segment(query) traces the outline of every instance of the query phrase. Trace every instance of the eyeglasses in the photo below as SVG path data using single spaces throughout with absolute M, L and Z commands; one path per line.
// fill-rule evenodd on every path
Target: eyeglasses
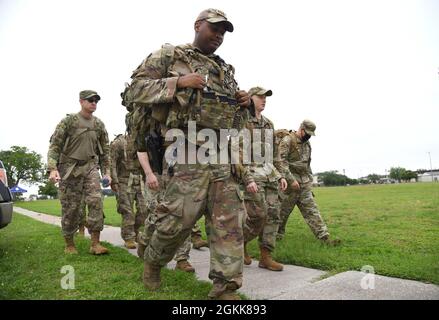
M 99 99 L 91 98 L 87 98 L 89 99 L 85 99 L 90 103 L 98 103 L 99 101 Z

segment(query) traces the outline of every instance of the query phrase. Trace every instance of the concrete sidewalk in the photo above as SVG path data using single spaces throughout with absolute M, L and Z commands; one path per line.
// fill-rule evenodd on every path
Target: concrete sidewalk
M 259 268 L 256 260 L 249 266 L 244 266 L 244 285 L 239 291 L 253 299 L 264 299 L 285 300 L 298 299 L 321 300 L 341 299 L 358 300 L 391 300 L 395 299 L 424 300 L 439 300 L 439 286 L 420 282 L 363 273 L 356 271 L 348 271 L 320 280 L 325 277 L 326 272 L 319 270 L 290 265 L 284 265 L 284 272 L 274 272 Z M 196 270 L 197 277 L 201 280 L 210 281 L 208 277 L 209 267 L 209 250 L 205 248 L 201 250 L 191 250 L 191 263 Z M 14 206 L 14 211 L 42 222 L 60 226 L 60 217 L 38 213 Z M 124 248 L 119 227 L 105 226 L 101 234 L 101 240 L 106 241 L 116 246 Z M 168 264 L 168 268 L 174 268 L 176 262 L 172 261 Z M 135 249 L 127 251 L 137 256 Z

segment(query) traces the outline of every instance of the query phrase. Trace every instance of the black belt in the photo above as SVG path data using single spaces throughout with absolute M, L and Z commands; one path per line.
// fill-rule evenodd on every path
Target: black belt
M 202 97 L 206 99 L 214 100 L 218 100 L 221 102 L 228 103 L 226 104 L 233 105 L 237 105 L 237 103 L 236 99 L 230 98 L 226 96 L 222 95 L 219 95 L 214 92 L 207 92 L 203 91 L 202 93 Z

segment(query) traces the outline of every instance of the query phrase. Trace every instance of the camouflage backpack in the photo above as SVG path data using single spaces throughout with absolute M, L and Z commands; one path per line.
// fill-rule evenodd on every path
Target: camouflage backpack
M 293 135 L 295 133 L 291 130 L 285 129 L 279 129 L 274 131 L 274 148 L 273 152 L 274 158 L 275 159 L 279 156 L 278 151 L 279 153 L 279 145 L 283 138 L 289 135 Z M 291 147 L 294 147 L 295 151 L 298 148 L 295 139 L 291 139 Z
M 126 83 L 124 91 L 120 94 L 122 99 L 122 105 L 127 109 L 128 113 L 125 120 L 127 133 L 131 135 L 133 141 L 136 141 L 139 134 L 144 134 L 159 127 L 165 127 L 169 111 L 169 105 L 163 104 L 147 104 L 134 102 L 134 90 L 130 84 Z M 161 57 L 163 65 L 168 69 L 174 59 L 174 53 L 175 47 L 169 44 L 163 44 L 161 52 Z

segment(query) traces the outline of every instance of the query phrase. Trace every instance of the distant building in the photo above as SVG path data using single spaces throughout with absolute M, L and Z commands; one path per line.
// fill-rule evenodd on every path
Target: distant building
M 439 170 L 436 170 L 432 171 L 426 172 L 422 174 L 418 174 L 418 182 L 438 182 L 439 180 Z
M 321 186 L 322 184 L 321 182 L 320 184 L 318 177 L 319 179 L 319 175 L 318 174 L 314 174 L 313 177 L 313 186 Z

